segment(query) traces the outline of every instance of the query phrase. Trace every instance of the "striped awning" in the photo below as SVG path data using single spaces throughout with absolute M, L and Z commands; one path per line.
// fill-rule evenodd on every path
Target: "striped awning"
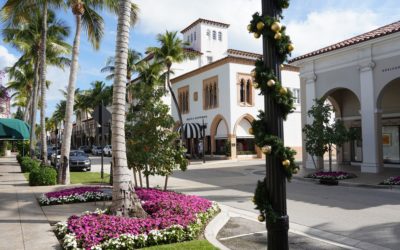
M 186 123 L 181 126 L 180 126 L 175 130 L 180 133 L 182 128 L 183 127 L 183 133 L 185 134 L 185 138 L 187 139 L 196 138 L 202 138 L 201 127 L 202 126 L 198 123 Z

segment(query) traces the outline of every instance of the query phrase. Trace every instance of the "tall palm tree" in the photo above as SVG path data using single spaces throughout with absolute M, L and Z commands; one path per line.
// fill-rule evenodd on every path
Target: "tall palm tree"
M 104 32 L 103 18 L 95 11 L 105 8 L 113 12 L 117 13 L 118 9 L 118 0 L 112 0 L 103 1 L 95 0 L 67 0 L 67 3 L 75 17 L 76 26 L 76 30 L 73 45 L 73 49 L 68 86 L 67 91 L 68 92 L 67 99 L 65 123 L 61 156 L 61 166 L 59 169 L 59 174 L 62 178 L 61 184 L 70 184 L 69 165 L 69 155 L 71 143 L 72 131 L 72 124 L 74 100 L 74 95 L 78 66 L 78 62 L 81 28 L 84 27 L 90 41 L 95 49 L 99 49 L 100 41 Z M 137 7 L 135 4 L 131 3 L 130 13 L 131 11 L 131 21 L 136 19 Z
M 137 63 L 141 60 L 142 56 L 142 54 L 132 49 L 128 49 L 127 68 L 127 82 L 128 84 L 131 80 L 133 75 L 136 71 L 137 69 Z M 106 72 L 111 73 L 105 78 L 108 80 L 113 80 L 115 75 L 115 58 L 113 57 L 109 57 L 106 63 L 106 66 L 101 69 L 102 74 Z
M 111 209 L 114 213 L 126 216 L 132 215 L 136 217 L 145 217 L 146 214 L 142 208 L 140 202 L 137 198 L 132 181 L 132 173 L 128 167 L 126 153 L 125 128 L 125 117 L 127 66 L 128 49 L 129 39 L 129 34 L 132 6 L 130 0 L 119 0 L 119 7 L 117 35 L 115 62 L 115 70 L 113 98 L 112 121 L 112 140 L 113 156 L 112 165 L 114 169 L 113 174 L 113 185 L 112 204 Z
M 172 89 L 171 82 L 170 83 L 171 68 L 173 63 L 180 63 L 188 59 L 194 59 L 198 55 L 184 49 L 188 44 L 182 41 L 177 35 L 176 31 L 172 32 L 166 31 L 166 34 L 158 34 L 157 39 L 161 46 L 162 47 L 151 47 L 147 49 L 147 52 L 153 54 L 156 61 L 164 64 L 166 68 L 167 85 L 177 111 L 179 119 L 181 126 L 183 126 L 183 121 L 181 111 L 175 94 Z M 181 143 L 183 143 L 185 138 L 184 137 L 183 129 L 181 129 Z
M 46 85 L 47 82 L 44 77 L 44 73 L 39 72 L 46 66 L 42 66 L 41 62 L 43 54 L 40 53 L 44 46 L 46 59 L 44 65 L 47 63 L 58 66 L 62 68 L 69 63 L 69 60 L 61 55 L 69 53 L 70 47 L 64 40 L 69 34 L 69 27 L 56 18 L 53 11 L 46 11 L 46 19 L 38 9 L 33 9 L 26 18 L 27 22 L 19 24 L 11 25 L 6 28 L 2 31 L 4 41 L 9 43 L 23 53 L 21 57 L 14 66 L 23 66 L 27 64 L 34 64 L 34 88 L 32 97 L 30 122 L 31 124 L 31 131 L 35 131 L 36 121 L 36 112 L 38 105 L 38 95 L 39 87 L 41 90 L 41 125 L 42 149 L 43 155 L 47 154 L 47 147 L 44 115 Z M 34 141 L 34 133 L 31 133 L 30 143 L 31 157 L 33 157 L 35 145 Z M 46 44 L 42 45 L 43 39 L 43 20 L 45 19 L 47 23 L 45 28 L 47 36 L 45 40 Z M 43 157 L 44 164 L 48 158 Z

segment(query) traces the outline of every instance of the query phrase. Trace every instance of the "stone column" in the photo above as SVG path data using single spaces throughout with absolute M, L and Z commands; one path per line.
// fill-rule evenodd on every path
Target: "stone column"
M 373 69 L 375 65 L 372 60 L 361 62 L 359 67 L 360 73 L 361 107 L 361 115 L 362 119 L 361 123 L 362 127 L 362 143 L 363 159 L 361 167 L 361 172 L 376 173 L 380 173 L 383 164 L 382 157 L 382 138 L 381 115 L 381 111 L 377 110 L 376 105 L 375 90 L 374 86 Z
M 229 158 L 233 159 L 237 159 L 237 149 L 236 136 L 232 134 L 230 134 L 229 136 L 228 134 L 228 139 L 231 143 L 231 157 Z

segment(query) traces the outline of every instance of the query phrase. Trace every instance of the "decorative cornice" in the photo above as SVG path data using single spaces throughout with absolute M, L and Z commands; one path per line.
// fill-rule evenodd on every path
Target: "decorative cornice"
M 376 65 L 374 61 L 370 60 L 370 61 L 363 62 L 359 64 L 358 69 L 359 67 L 360 72 L 363 72 L 372 71 L 375 66 Z

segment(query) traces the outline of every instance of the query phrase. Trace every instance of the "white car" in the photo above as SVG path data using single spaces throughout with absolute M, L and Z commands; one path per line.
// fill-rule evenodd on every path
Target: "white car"
M 106 145 L 103 150 L 105 156 L 106 155 L 111 156 L 112 154 L 112 145 Z

